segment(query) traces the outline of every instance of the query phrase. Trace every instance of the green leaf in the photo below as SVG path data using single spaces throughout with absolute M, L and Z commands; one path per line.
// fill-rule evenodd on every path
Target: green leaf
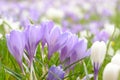
M 17 79 L 19 80 L 23 80 L 24 78 L 23 79 L 24 76 L 15 72 L 8 68 L 4 66 L 6 72 L 13 76 Z

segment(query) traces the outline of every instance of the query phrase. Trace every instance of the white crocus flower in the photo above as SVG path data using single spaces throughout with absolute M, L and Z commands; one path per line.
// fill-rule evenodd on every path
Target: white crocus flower
M 108 55 L 113 56 L 114 54 L 114 50 L 111 45 L 110 45 L 108 49 Z
M 15 22 L 11 19 L 7 20 L 9 19 L 4 19 L 4 22 L 10 26 L 8 27 L 12 27 L 10 28 L 14 30 L 19 30 L 20 28 L 20 23 L 19 22 Z
M 115 37 L 116 37 L 120 34 L 120 30 L 117 28 L 116 28 L 114 24 L 106 23 L 104 25 L 104 29 L 111 37 L 114 32 L 114 38 Z M 115 34 L 114 31 L 114 29 L 115 30 Z
M 120 66 L 120 53 L 116 53 L 113 57 L 111 61 L 111 63 L 115 64 L 119 66 Z
M 80 36 L 81 38 L 85 38 L 91 36 L 92 35 L 89 31 L 85 30 L 84 30 L 80 32 Z
M 97 41 L 95 42 L 94 42 L 91 48 L 91 59 L 93 63 L 94 67 L 94 80 L 98 80 L 98 75 L 99 69 L 101 65 L 102 64 L 105 57 L 106 51 L 106 46 L 105 42 L 101 41 L 102 42 Z
M 3 19 L 0 19 L 0 25 L 4 24 L 3 23 Z
M 95 63 L 97 63 L 101 65 L 105 57 L 106 51 L 106 45 L 102 40 L 101 42 L 97 41 L 95 42 L 94 42 L 91 48 L 91 60 Z
M 46 16 L 51 19 L 58 18 L 58 19 L 62 19 L 64 16 L 64 12 L 61 10 L 54 8 L 49 8 L 47 12 L 46 11 Z
M 0 32 L 0 40 L 3 36 Z
M 103 72 L 103 80 L 118 80 L 118 79 L 120 75 L 119 76 L 120 71 L 120 67 L 117 65 L 112 63 L 108 63 L 105 68 Z

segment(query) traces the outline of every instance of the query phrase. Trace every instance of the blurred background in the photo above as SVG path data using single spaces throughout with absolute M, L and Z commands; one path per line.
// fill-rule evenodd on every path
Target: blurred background
M 13 29 L 17 28 L 17 26 L 23 26 L 25 27 L 28 22 L 31 21 L 36 24 L 40 24 L 40 22 L 48 20 L 51 20 L 55 22 L 57 26 L 60 26 L 64 29 L 62 30 L 66 30 L 66 29 L 72 32 L 73 33 L 77 33 L 81 31 L 81 30 L 95 28 L 101 28 L 105 26 L 107 24 L 115 24 L 115 26 L 119 27 L 120 23 L 120 0 L 0 0 L 0 24 L 4 20 L 10 24 L 12 25 Z

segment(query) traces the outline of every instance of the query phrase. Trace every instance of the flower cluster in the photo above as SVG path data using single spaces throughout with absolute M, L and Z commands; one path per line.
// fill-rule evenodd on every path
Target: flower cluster
M 60 60 L 61 62 L 65 62 L 64 67 L 67 65 L 69 65 L 90 55 L 90 53 L 87 49 L 87 41 L 85 39 L 81 39 L 79 38 L 75 35 L 71 33 L 66 31 L 67 32 L 62 32 L 62 30 L 58 27 L 55 26 L 53 22 L 49 21 L 48 22 L 44 22 L 40 24 L 42 25 L 36 26 L 31 24 L 26 27 L 25 30 L 21 31 L 17 31 L 15 30 L 11 31 L 11 33 L 6 36 L 8 48 L 10 52 L 15 58 L 19 64 L 23 71 L 24 71 L 22 64 L 22 58 L 24 54 L 29 56 L 28 57 L 29 61 L 27 61 L 29 65 L 27 66 L 31 67 L 32 64 L 35 56 L 36 54 L 37 47 L 41 41 L 41 43 L 44 50 L 44 48 L 45 44 L 47 44 L 48 54 L 48 59 L 50 59 L 52 55 L 56 52 L 59 52 L 60 56 Z M 54 66 L 49 69 L 51 70 L 55 71 L 55 73 L 59 75 L 59 73 L 56 73 L 57 70 L 58 71 L 59 71 L 59 67 L 56 68 Z M 48 77 L 54 76 L 49 72 Z M 61 75 L 63 75 L 62 73 L 60 72 Z M 50 80 L 49 78 L 48 80 Z M 61 76 L 60 77 L 61 79 Z M 63 79 L 63 76 L 62 77 Z M 55 68 L 55 70 L 54 69 Z
M 74 0 L 32 0 L 28 1 L 24 0 L 0 0 L 0 79 L 2 80 L 15 78 L 19 80 L 45 80 L 43 79 L 50 80 L 90 80 L 119 80 L 120 78 L 120 49 L 120 21 L 119 17 L 120 11 L 120 0 Z M 15 63 L 14 58 L 16 61 Z

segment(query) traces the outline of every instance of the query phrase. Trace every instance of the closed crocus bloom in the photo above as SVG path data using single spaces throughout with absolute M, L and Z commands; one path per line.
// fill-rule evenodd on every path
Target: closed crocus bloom
M 24 51 L 25 45 L 25 37 L 23 33 L 24 32 L 16 31 L 15 30 L 10 33 L 11 34 L 6 35 L 7 43 L 8 48 L 10 52 L 14 57 L 17 61 L 23 71 L 22 62 L 22 56 Z
M 37 46 L 42 38 L 43 34 L 42 36 L 43 33 L 42 30 L 40 26 L 34 26 L 30 25 L 30 27 L 29 25 L 25 31 L 26 43 L 25 48 L 28 53 L 28 55 L 30 62 L 29 66 L 30 66 L 33 60 L 34 56 L 35 55 Z
M 109 38 L 109 35 L 106 31 L 102 30 L 101 32 L 95 35 L 94 40 L 95 41 L 102 41 L 107 42 Z
M 106 51 L 106 45 L 102 40 L 101 42 L 97 41 L 95 42 L 94 42 L 91 48 L 91 59 L 93 63 L 94 67 L 94 80 L 98 79 L 97 78 L 97 74 L 98 76 L 99 69 L 101 65 L 102 64 L 105 57 Z
M 42 39 L 42 48 L 43 50 L 46 43 L 47 43 L 47 39 L 54 25 L 55 24 L 51 21 L 46 21 L 41 23 L 42 30 L 44 33 Z
M 54 65 L 49 69 L 48 74 L 47 80 L 62 80 L 64 77 L 65 73 L 62 68 L 61 66 L 56 66 Z
M 108 63 L 105 68 L 103 72 L 103 80 L 119 80 L 119 79 L 120 73 L 119 75 L 120 71 L 120 67 L 117 65 L 112 63 Z
M 51 57 L 53 53 L 57 51 L 63 47 L 64 47 L 65 44 L 68 38 L 69 33 L 67 32 L 61 33 L 63 32 L 61 32 L 59 27 L 54 27 L 51 31 L 48 37 L 47 38 L 48 52 L 48 57 L 50 60 L 50 56 Z
M 88 56 L 89 56 L 89 51 L 87 51 L 87 41 L 84 39 L 79 40 L 76 44 L 75 42 L 75 44 L 70 55 L 70 63 L 72 63 L 82 59 Z
M 101 65 L 105 57 L 106 51 L 106 45 L 102 40 L 101 42 L 97 41 L 95 42 L 94 42 L 91 48 L 91 59 L 93 62 Z
M 61 50 L 60 57 L 61 62 L 65 61 L 66 59 L 70 57 L 70 54 L 73 48 L 75 43 L 78 41 L 78 37 L 77 36 L 70 33 L 70 34 L 67 41 L 65 45 Z

